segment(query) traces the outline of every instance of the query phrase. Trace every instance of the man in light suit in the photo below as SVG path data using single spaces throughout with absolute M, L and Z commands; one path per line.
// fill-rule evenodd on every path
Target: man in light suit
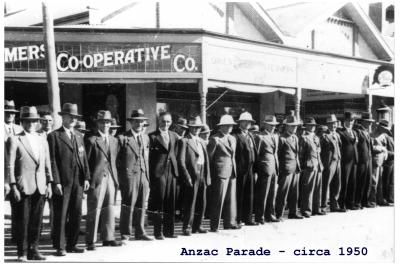
M 258 135 L 255 138 L 257 154 L 257 158 L 256 165 L 258 177 L 255 187 L 255 221 L 263 225 L 265 221 L 270 222 L 279 222 L 275 215 L 275 204 L 276 190 L 279 166 L 278 152 L 279 136 L 274 132 L 276 127 L 279 123 L 274 115 L 266 115 L 264 122 L 264 130 Z
M 62 126 L 49 134 L 48 139 L 54 184 L 53 209 L 54 218 L 52 235 L 53 243 L 53 247 L 57 249 L 56 256 L 65 256 L 66 252 L 71 253 L 81 253 L 85 250 L 76 246 L 78 241 L 82 212 L 82 206 L 83 192 L 89 189 L 90 176 L 86 152 L 84 144 L 83 135 L 75 130 L 74 127 L 79 117 L 77 104 L 65 103 L 62 109 L 59 113 L 62 117 Z
M 39 118 L 39 116 L 35 107 L 22 107 L 20 117 L 24 131 L 15 136 L 11 136 L 7 141 L 8 149 L 8 160 L 6 168 L 6 172 L 12 188 L 11 204 L 15 215 L 13 220 L 16 231 L 15 238 L 17 249 L 18 261 L 24 261 L 25 257 L 25 249 L 24 242 L 27 241 L 28 245 L 28 249 L 27 260 L 45 260 L 38 250 L 39 240 L 42 222 L 44 202 L 46 197 L 50 198 L 52 194 L 51 188 L 52 176 L 48 145 L 44 138 L 37 135 L 35 131 Z
M 148 162 L 149 152 L 149 140 L 148 136 L 142 133 L 144 124 L 147 119 L 144 114 L 143 110 L 133 110 L 131 116 L 127 119 L 130 123 L 131 129 L 122 134 L 118 137 L 119 145 L 119 149 L 117 161 L 118 179 L 120 185 L 121 195 L 120 231 L 122 239 L 122 243 L 126 244 L 130 237 L 132 232 L 132 225 L 135 229 L 135 240 L 153 240 L 145 234 L 144 224 L 146 211 L 146 202 L 149 192 L 149 166 Z
M 86 140 L 86 146 L 89 168 L 91 173 L 90 188 L 88 192 L 87 203 L 86 236 L 87 250 L 95 250 L 95 243 L 97 240 L 97 234 L 100 216 L 101 216 L 101 237 L 103 241 L 103 246 L 120 246 L 121 244 L 115 240 L 114 234 L 115 230 L 115 216 L 114 209 L 116 198 L 116 193 L 118 189 L 118 179 L 116 165 L 116 160 L 118 152 L 118 141 L 109 134 L 112 119 L 110 111 L 106 110 L 101 110 L 97 113 L 96 122 L 98 131 L 96 132 Z
M 183 210 L 183 234 L 186 236 L 190 236 L 192 232 L 195 233 L 205 233 L 208 231 L 201 227 L 206 207 L 206 192 L 207 188 L 211 183 L 209 164 L 208 156 L 205 142 L 198 136 L 203 125 L 199 116 L 197 116 L 190 119 L 188 125 L 189 129 L 189 133 L 179 141 L 178 162 L 183 185 L 182 188 L 184 205 Z
M 223 115 L 218 125 L 220 131 L 211 137 L 208 146 L 208 151 L 212 181 L 212 197 L 210 200 L 211 205 L 210 214 L 210 222 L 211 232 L 218 232 L 221 215 L 223 215 L 224 225 L 224 229 L 238 229 L 242 228 L 236 223 L 236 213 L 237 209 L 236 200 L 236 164 L 235 159 L 236 139 L 230 134 L 235 123 L 231 115 Z
M 176 180 L 178 173 L 178 166 L 176 157 L 179 137 L 175 132 L 168 130 L 172 123 L 172 116 L 167 111 L 159 114 L 159 126 L 157 130 L 149 134 L 150 144 L 149 162 L 150 184 L 150 193 L 149 210 L 156 213 L 153 214 L 154 220 L 154 234 L 155 238 L 161 240 L 165 237 L 174 238 L 178 237 L 174 234 L 175 212 L 175 202 Z

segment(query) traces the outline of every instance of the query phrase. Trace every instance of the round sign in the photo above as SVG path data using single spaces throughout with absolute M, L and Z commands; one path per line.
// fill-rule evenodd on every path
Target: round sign
M 393 80 L 393 75 L 390 71 L 386 70 L 385 70 L 380 73 L 379 73 L 378 77 L 378 81 L 381 86 L 390 86 Z

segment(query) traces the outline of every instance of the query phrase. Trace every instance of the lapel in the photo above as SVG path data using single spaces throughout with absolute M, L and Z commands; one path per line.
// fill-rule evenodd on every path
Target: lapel
M 287 137 L 287 141 L 286 141 L 290 148 L 295 152 L 297 152 L 297 149 L 295 139 L 292 134 L 291 136 Z M 290 139 L 291 138 L 293 139 Z
M 159 129 L 157 129 L 156 139 L 158 140 L 158 141 L 165 149 L 166 150 L 168 151 L 169 149 L 164 140 Z M 171 136 L 169 133 L 170 139 L 171 142 Z
M 30 145 L 28 140 L 25 134 L 25 132 L 23 132 L 19 137 L 19 138 L 21 142 L 28 154 L 29 154 L 36 164 L 39 164 L 39 162 L 35 157 L 32 150 L 31 145 Z
M 229 145 L 229 135 L 225 136 L 220 132 L 219 133 L 221 142 L 227 150 L 231 153 L 233 153 L 233 151 L 231 147 Z M 226 137 L 226 140 L 222 138 Z
M 140 152 L 139 147 L 136 141 L 136 139 L 134 139 L 134 136 L 131 130 L 129 130 L 127 134 L 127 143 L 130 147 L 136 154 L 138 157 L 140 154 Z
M 60 131 L 60 138 L 71 150 L 72 152 L 73 148 L 72 143 L 70 138 L 68 136 L 63 126 L 62 128 L 61 126 Z
M 109 136 L 110 150 L 110 159 L 111 161 L 115 161 L 115 154 L 114 149 L 115 151 L 115 146 L 117 146 L 117 139 L 111 136 Z
M 175 146 L 175 137 L 173 137 L 171 131 L 168 131 L 170 142 L 170 148 L 171 146 L 170 151 L 173 151 L 173 148 L 171 147 Z
M 98 131 L 96 135 L 97 136 L 96 138 L 96 142 L 100 149 L 104 154 L 107 158 L 109 161 L 110 159 L 109 154 L 108 154 L 106 146 L 102 138 L 99 133 Z M 111 146 L 111 141 L 110 137 L 111 138 L 109 135 L 109 139 L 110 144 Z
M 188 144 L 193 150 L 197 155 L 199 155 L 197 146 L 196 145 L 194 140 L 190 135 L 188 139 Z

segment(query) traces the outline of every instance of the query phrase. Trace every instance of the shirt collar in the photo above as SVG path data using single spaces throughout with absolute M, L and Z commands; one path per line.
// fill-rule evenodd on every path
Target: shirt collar
M 63 125 L 64 130 L 68 133 L 76 134 L 75 133 L 73 129 L 69 129 L 64 126 Z
M 134 137 L 137 138 L 137 136 L 140 136 L 140 133 L 135 132 L 132 128 L 131 131 Z
M 25 135 L 29 136 L 33 136 L 36 135 L 36 132 L 33 132 L 31 133 L 25 130 L 24 131 Z
M 157 129 L 159 130 L 161 134 L 168 134 L 168 130 L 166 131 L 164 131 L 159 128 Z
M 98 131 L 99 133 L 102 138 L 105 138 L 109 136 L 103 133 L 99 130 Z

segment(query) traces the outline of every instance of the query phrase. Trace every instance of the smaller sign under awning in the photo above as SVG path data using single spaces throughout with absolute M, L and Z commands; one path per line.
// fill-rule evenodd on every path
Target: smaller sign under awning
M 245 84 L 239 83 L 235 83 L 219 81 L 210 81 L 210 80 L 207 82 L 208 88 L 225 88 L 236 91 L 240 92 L 251 93 L 269 93 L 277 91 L 280 91 L 285 93 L 294 95 L 296 93 L 296 89 L 294 88 L 286 88 L 267 86 Z

